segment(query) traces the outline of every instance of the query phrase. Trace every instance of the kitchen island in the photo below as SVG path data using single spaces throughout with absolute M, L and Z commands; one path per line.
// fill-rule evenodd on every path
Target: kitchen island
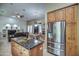
M 32 39 L 28 40 L 25 38 L 20 37 L 16 38 L 12 38 L 11 43 L 11 47 L 12 55 L 15 56 L 42 56 L 43 54 L 43 42 L 45 41 L 38 39 L 39 40 L 35 39 Z

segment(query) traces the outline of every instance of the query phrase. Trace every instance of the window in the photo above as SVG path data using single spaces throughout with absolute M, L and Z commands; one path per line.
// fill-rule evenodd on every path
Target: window
M 32 33 L 32 25 L 28 25 L 28 32 L 31 33 Z

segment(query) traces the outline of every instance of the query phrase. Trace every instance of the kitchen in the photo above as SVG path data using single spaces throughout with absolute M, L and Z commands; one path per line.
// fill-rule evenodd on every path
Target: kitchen
M 7 55 L 11 56 L 9 55 L 18 56 L 24 56 L 22 55 L 26 56 L 30 56 L 28 55 L 35 56 L 33 55 L 38 56 L 42 56 L 43 54 L 43 46 L 45 35 L 45 26 L 44 13 L 45 9 L 44 6 L 46 5 L 42 4 L 34 4 L 28 3 L 30 4 L 25 3 L 23 4 L 9 3 L 10 4 L 6 3 L 7 4 L 3 3 L 5 4 L 0 4 L 1 9 L 0 10 L 0 45 L 1 43 L 0 50 L 0 55 L 4 55 L 3 56 Z
M 78 12 L 79 6 L 79 4 L 77 3 L 72 3 L 74 4 L 70 3 L 2 3 L 4 4 L 0 4 L 0 9 L 1 7 L 0 12 L 0 56 L 78 56 L 79 54 L 79 43 L 78 45 L 79 40 L 77 40 L 79 34 L 77 32 L 79 28 L 77 27 L 79 20 L 78 22 L 79 16 L 77 14 L 79 11 Z

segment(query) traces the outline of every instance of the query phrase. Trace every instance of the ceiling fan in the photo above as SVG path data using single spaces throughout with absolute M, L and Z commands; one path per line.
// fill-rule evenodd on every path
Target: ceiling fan
M 24 15 L 17 13 L 13 16 L 12 17 L 18 18 L 21 19 L 19 18 L 24 18 Z
M 24 15 L 16 15 L 17 18 L 24 18 Z

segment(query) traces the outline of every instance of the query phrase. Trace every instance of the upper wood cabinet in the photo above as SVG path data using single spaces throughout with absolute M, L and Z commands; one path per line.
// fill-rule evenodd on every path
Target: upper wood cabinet
M 77 19 L 76 15 L 77 17 L 76 13 L 77 15 L 77 5 L 73 5 L 75 6 L 67 7 L 66 10 L 66 22 L 70 23 L 71 22 L 76 22 L 76 17 Z
M 65 9 L 60 9 L 62 10 L 58 10 L 55 12 L 56 20 L 56 21 L 63 20 L 65 20 Z
M 48 13 L 48 22 L 52 22 L 61 20 L 65 20 L 65 9 L 60 9 L 62 10 L 58 10 L 54 12 Z
M 55 21 L 55 12 L 51 13 L 48 13 L 48 22 L 51 22 Z

